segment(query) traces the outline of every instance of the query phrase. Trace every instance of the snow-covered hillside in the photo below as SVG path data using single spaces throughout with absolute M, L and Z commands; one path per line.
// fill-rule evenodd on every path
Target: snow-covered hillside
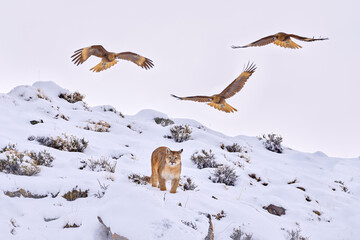
M 290 239 L 291 231 L 309 239 L 357 239 L 360 235 L 360 159 L 349 159 L 331 158 L 320 152 L 312 153 L 303 153 L 285 147 L 282 155 L 267 150 L 258 138 L 245 136 L 229 137 L 214 131 L 193 120 L 185 119 L 172 119 L 164 114 L 151 110 L 144 110 L 133 116 L 124 115 L 110 106 L 89 107 L 83 102 L 65 98 L 75 95 L 51 82 L 37 82 L 30 86 L 19 86 L 7 94 L 0 95 L 0 187 L 0 239 L 106 239 L 106 232 L 98 217 L 114 232 L 130 240 L 142 239 L 205 239 L 209 231 L 208 213 L 211 217 L 215 239 L 235 239 L 234 229 L 240 229 L 244 234 L 240 239 Z M 169 193 L 170 181 L 166 193 L 140 180 L 135 182 L 128 177 L 151 176 L 150 156 L 158 146 L 166 146 L 174 150 L 184 149 L 182 156 L 182 184 L 174 195 Z M 191 159 L 192 154 L 204 150 L 214 154 L 216 163 L 232 167 L 238 177 L 233 186 L 212 182 L 216 168 L 198 169 Z M 55 139 L 54 145 L 61 143 L 61 139 L 85 139 L 76 148 L 86 148 L 80 152 L 60 150 L 40 144 L 46 137 Z M 169 137 L 171 128 L 179 125 L 188 125 L 192 131 L 190 139 L 183 142 L 176 142 Z M 55 159 L 47 166 L 35 166 L 29 152 L 40 153 L 45 151 Z M 270 214 L 266 208 L 271 204 L 286 209 L 285 214 L 280 216 Z M 6 162 L 22 157 L 23 163 L 16 169 L 5 166 Z M 167 126 L 155 123 L 154 118 L 169 118 L 175 122 Z M 187 177 L 198 186 L 193 190 L 183 190 Z M 225 146 L 236 144 L 241 147 L 241 152 L 228 152 Z M 12 174 L 16 170 L 32 176 Z M 69 202 L 77 194 L 83 196 Z M 103 168 L 95 162 L 103 163 Z M 226 125 L 226 114 L 223 121 Z

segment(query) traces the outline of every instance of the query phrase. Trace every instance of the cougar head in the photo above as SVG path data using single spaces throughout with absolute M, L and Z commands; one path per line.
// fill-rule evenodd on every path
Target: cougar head
M 167 147 L 166 154 L 166 163 L 171 166 L 173 167 L 176 166 L 181 163 L 181 154 L 183 151 L 183 149 L 182 149 L 179 151 L 173 151 L 168 148 Z

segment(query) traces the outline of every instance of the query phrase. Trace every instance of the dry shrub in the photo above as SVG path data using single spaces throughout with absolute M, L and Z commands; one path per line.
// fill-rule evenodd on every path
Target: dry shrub
M 116 168 L 116 162 L 112 162 L 108 159 L 110 158 L 102 157 L 98 159 L 91 159 L 91 158 L 85 161 L 81 161 L 82 165 L 83 164 L 79 169 L 83 170 L 83 169 L 87 168 L 91 170 L 92 171 L 98 172 L 103 171 L 114 173 Z
M 63 136 L 62 137 L 58 136 L 54 139 L 53 137 L 43 137 L 45 136 L 37 137 L 36 139 L 39 143 L 45 146 L 57 149 L 62 151 L 75 152 L 83 152 L 87 146 L 88 145 L 88 141 L 87 141 L 83 138 L 81 139 L 76 137 L 72 135 L 69 137 L 64 133 L 62 134 Z
M 226 149 L 229 152 L 242 152 L 243 150 L 243 148 L 239 145 L 237 143 L 233 143 L 233 145 L 226 145 L 226 147 L 223 143 L 221 146 L 222 149 Z
M 235 169 L 230 167 L 226 165 L 222 166 L 218 166 L 218 168 L 213 172 L 213 176 L 211 177 L 210 175 L 209 179 L 213 181 L 211 182 L 218 183 L 223 183 L 226 185 L 230 186 L 234 186 L 236 181 L 238 177 L 235 172 Z
M 263 142 L 264 147 L 270 151 L 278 153 L 282 153 L 283 151 L 283 149 L 281 145 L 282 139 L 283 141 L 282 136 L 276 134 L 270 133 L 272 134 L 263 134 L 262 136 L 258 136 L 258 139 Z
M 75 223 L 71 224 L 67 223 L 63 228 L 65 229 L 66 228 L 78 228 L 82 225 L 81 224 L 79 225 Z
M 52 165 L 52 163 L 55 158 L 48 152 L 45 150 L 44 150 L 37 153 L 33 151 L 27 153 L 27 155 L 35 161 L 35 164 L 39 166 L 39 165 L 49 167 L 53 166 Z
M 62 119 L 66 121 L 69 121 L 70 117 L 68 116 L 63 115 L 65 114 L 56 114 L 54 118 L 57 119 L 61 118 Z
M 148 176 L 136 174 L 133 173 L 128 176 L 128 178 L 129 180 L 137 184 L 144 185 L 146 185 L 150 183 L 150 177 Z
M 159 124 L 164 127 L 170 125 L 175 124 L 173 123 L 175 122 L 170 119 L 163 118 L 157 117 L 155 119 L 154 117 L 154 122 L 155 120 L 156 124 Z
M 301 236 L 301 231 L 300 229 L 296 229 L 296 230 L 287 231 L 288 234 L 287 239 L 288 240 L 308 240 L 308 238 L 306 237 Z
M 180 181 L 180 189 L 184 191 L 192 190 L 190 191 L 196 190 L 197 186 L 194 181 L 193 183 L 193 181 L 192 178 L 188 177 L 185 177 L 185 179 L 181 178 Z
M 0 149 L 0 153 L 6 152 L 7 151 L 16 150 L 16 144 L 10 144 L 10 143 L 4 147 Z
M 39 199 L 44 198 L 48 196 L 48 194 L 43 195 L 35 194 L 34 194 L 29 191 L 27 191 L 21 188 L 22 189 L 20 189 L 16 191 L 5 191 L 4 194 L 8 196 L 13 198 L 14 197 L 18 197 L 23 196 L 21 197 L 28 198 Z
M 112 106 L 104 105 L 106 106 L 101 106 L 101 108 L 102 108 L 104 112 L 112 112 L 118 115 L 122 118 L 126 118 L 125 117 L 121 112 L 117 110 L 113 107 Z
M 38 174 L 40 171 L 40 169 L 37 164 L 36 160 L 32 159 L 29 155 L 31 155 L 29 153 L 25 151 L 25 152 L 18 151 L 15 146 L 16 145 L 10 145 L 3 148 L 0 152 L 0 171 L 3 172 L 16 175 L 21 175 L 30 176 Z
M 189 227 L 194 228 L 192 229 L 197 230 L 197 225 L 195 223 L 187 221 L 181 220 L 182 223 Z
M 215 215 L 211 215 L 217 220 L 220 220 L 225 217 L 226 217 L 226 212 L 225 214 L 224 210 L 221 210 L 220 212 Z
M 215 168 L 219 166 L 220 165 L 216 163 L 215 159 L 215 155 L 213 154 L 211 148 L 208 153 L 207 151 L 203 149 L 200 154 L 198 151 L 194 153 L 191 157 L 191 160 L 198 166 L 196 167 L 200 169 L 207 168 Z
M 77 92 L 71 93 L 61 93 L 59 96 L 59 98 L 65 99 L 67 102 L 71 103 L 75 103 L 83 100 L 84 96 L 85 95 L 83 95 L 76 91 Z
M 41 99 L 43 99 L 47 101 L 51 102 L 51 99 L 42 92 L 41 89 L 38 88 L 37 91 L 37 97 Z
M 103 183 L 101 183 L 98 179 L 98 182 L 100 186 L 100 190 L 98 190 L 98 192 L 93 195 L 98 198 L 102 198 L 105 194 L 107 189 L 108 189 L 109 185 L 107 185 Z
M 88 125 L 84 127 L 85 130 L 89 130 L 97 132 L 109 132 L 110 124 L 105 121 L 101 120 L 97 122 L 96 122 L 92 120 L 88 120 Z
M 252 235 L 252 233 L 248 234 L 243 232 L 241 229 L 241 227 L 237 227 L 239 228 L 234 228 L 233 231 L 232 235 L 229 237 L 233 240 L 251 240 L 252 238 L 253 233 Z
M 171 134 L 170 138 L 174 139 L 175 142 L 183 142 L 189 140 L 191 136 L 192 131 L 190 127 L 187 125 L 176 125 L 170 129 Z
M 71 190 L 73 191 L 70 191 L 63 195 L 62 197 L 69 201 L 73 201 L 79 198 L 84 198 L 88 197 L 88 193 L 89 189 L 88 189 L 84 191 L 80 189 L 79 190 L 77 185 L 76 187 Z

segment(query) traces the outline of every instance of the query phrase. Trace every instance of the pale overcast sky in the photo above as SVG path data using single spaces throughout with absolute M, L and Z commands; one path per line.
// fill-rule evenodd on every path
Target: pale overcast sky
M 170 1 L 166 0 L 110 1 L 56 1 L 44 0 L 20 1 L 16 0 L 8 1 L 1 0 L 0 15 L 1 34 L 0 41 L 0 70 L 1 93 L 7 93 L 17 85 L 31 85 L 36 81 L 53 81 L 59 85 L 72 91 L 77 90 L 86 95 L 85 101 L 91 106 L 106 104 L 112 105 L 125 114 L 132 115 L 143 109 L 153 109 L 164 113 L 173 118 L 188 118 L 196 120 L 213 129 L 231 136 L 242 135 L 256 136 L 262 133 L 278 133 L 283 136 L 285 145 L 298 150 L 308 152 L 322 151 L 331 156 L 356 157 L 360 156 L 360 81 L 359 74 L 360 32 L 359 1 L 312 0 L 298 1 Z M 69 58 L 76 49 L 101 43 L 109 52 L 133 51 L 153 60 L 155 67 L 147 72 L 132 63 L 123 61 L 106 71 L 95 73 L 89 71 L 100 59 L 93 57 L 80 66 L 75 66 Z M 226 102 L 239 110 L 232 114 L 223 113 L 202 103 L 179 101 L 169 96 L 211 95 L 221 91 L 240 74 L 248 61 L 254 62 L 258 68 L 240 92 Z M 304 48 L 295 50 L 281 48 L 273 44 L 259 48 L 231 49 L 230 45 L 244 45 L 263 37 L 280 31 L 310 37 L 329 37 L 331 40 L 310 43 L 295 41 Z

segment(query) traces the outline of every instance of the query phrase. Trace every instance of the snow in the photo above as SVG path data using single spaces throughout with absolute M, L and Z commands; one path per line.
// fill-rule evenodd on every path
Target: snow
M 148 109 L 140 111 L 137 115 L 121 117 L 120 112 L 109 105 L 89 107 L 83 102 L 70 103 L 58 97 L 61 93 L 71 93 L 53 82 L 37 82 L 30 86 L 18 86 L 7 94 L 0 94 L 0 148 L 14 143 L 19 151 L 48 151 L 55 159 L 51 167 L 41 166 L 41 172 L 34 176 L 21 176 L 0 172 L 0 239 L 103 239 L 97 216 L 101 217 L 112 232 L 131 239 L 204 239 L 208 232 L 209 223 L 205 214 L 215 215 L 223 210 L 227 215 L 219 220 L 213 219 L 215 239 L 229 239 L 234 229 L 240 226 L 242 231 L 253 234 L 253 239 L 288 239 L 288 231 L 300 229 L 301 235 L 310 239 L 356 239 L 360 234 L 360 165 L 359 158 L 348 159 L 328 157 L 322 152 L 304 153 L 285 147 L 283 154 L 269 152 L 256 137 L 241 136 L 230 137 L 210 129 L 195 120 L 185 119 L 172 119 L 176 125 L 187 124 L 192 128 L 191 140 L 180 143 L 164 137 L 170 134 L 170 129 L 173 125 L 163 127 L 154 122 L 154 117 L 169 118 L 166 114 Z M 151 176 L 150 156 L 158 146 L 166 146 L 174 150 L 184 149 L 182 156 L 182 176 L 191 177 L 198 187 L 193 191 L 184 191 L 179 188 L 175 194 L 169 194 L 170 182 L 165 193 L 148 185 L 138 185 L 127 179 L 130 173 Z M 217 163 L 234 167 L 238 178 L 234 187 L 213 182 L 209 178 L 214 169 L 197 169 L 190 159 L 192 154 L 203 149 L 213 151 Z M 43 146 L 36 141 L 27 140 L 31 136 L 57 137 L 63 134 L 83 138 L 89 143 L 84 152 L 66 152 Z M 80 171 L 81 161 L 94 160 L 102 158 L 117 163 L 115 173 L 91 171 L 88 167 Z M 89 124 L 88 120 L 109 122 L 110 126 L 109 132 L 98 132 L 82 129 Z M 61 196 L 76 187 L 84 191 L 89 188 L 89 197 L 68 201 Z M 35 194 L 49 196 L 39 199 L 6 196 L 4 192 L 22 189 Z M 271 204 L 286 208 L 286 215 L 274 216 L 262 208 Z M 220 148 L 221 144 L 230 145 L 236 143 L 246 149 L 248 153 L 231 153 Z M 102 198 L 94 197 L 101 189 L 99 182 L 108 186 Z M 75 224 L 81 227 L 64 229 L 65 224 Z M 41 120 L 45 122 L 31 126 L 30 120 Z M 182 222 L 190 222 L 196 225 L 195 230 Z M 248 174 L 256 174 L 261 180 L 252 179 Z M 68 121 L 59 117 L 55 118 L 58 114 L 68 117 Z M 317 215 L 312 211 L 319 211 L 321 215 Z

